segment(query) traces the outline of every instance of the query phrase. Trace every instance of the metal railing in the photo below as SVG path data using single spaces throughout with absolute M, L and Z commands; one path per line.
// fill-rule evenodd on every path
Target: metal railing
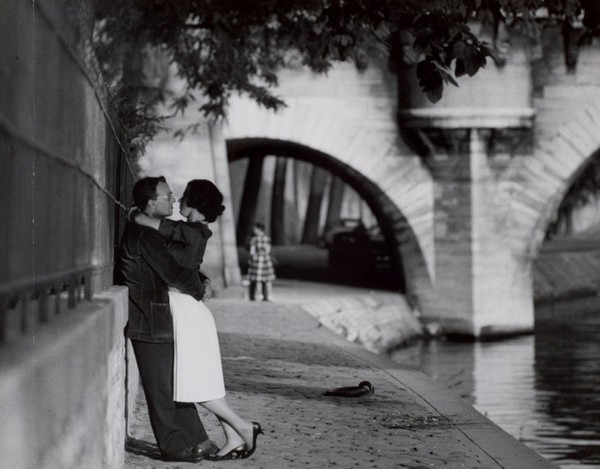
M 0 285 L 0 344 L 6 343 L 33 332 L 37 325 L 49 322 L 55 316 L 63 314 L 67 308 L 73 308 L 84 299 L 88 301 L 92 299 L 91 269 L 76 270 L 56 273 L 27 281 L 20 280 Z

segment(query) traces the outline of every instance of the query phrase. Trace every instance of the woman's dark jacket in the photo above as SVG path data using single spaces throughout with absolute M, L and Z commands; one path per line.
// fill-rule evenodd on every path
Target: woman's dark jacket
M 208 240 L 212 236 L 212 232 L 205 223 L 197 222 L 192 222 L 178 221 L 167 219 L 163 219 L 160 223 L 159 232 L 166 241 L 169 251 L 178 263 L 186 268 L 199 269 L 202 263 Z
M 126 333 L 130 339 L 151 342 L 173 342 L 173 326 L 168 294 L 168 286 L 174 287 L 198 300 L 203 297 L 205 289 L 197 270 L 182 267 L 169 252 L 166 243 L 157 230 L 128 222 L 121 242 L 120 251 L 120 270 L 124 283 L 129 289 L 129 316 Z

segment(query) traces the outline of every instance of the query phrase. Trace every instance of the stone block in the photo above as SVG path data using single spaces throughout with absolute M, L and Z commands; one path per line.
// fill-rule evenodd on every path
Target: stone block
M 0 429 L 0 452 L 4 461 L 9 461 L 13 469 L 47 468 L 52 469 L 122 467 L 124 459 L 125 425 L 125 343 L 123 332 L 126 318 L 126 291 L 122 288 L 115 288 L 91 302 L 84 302 L 74 309 L 52 319 L 49 323 L 36 326 L 33 335 L 5 345 L 0 360 L 0 414 L 2 422 Z

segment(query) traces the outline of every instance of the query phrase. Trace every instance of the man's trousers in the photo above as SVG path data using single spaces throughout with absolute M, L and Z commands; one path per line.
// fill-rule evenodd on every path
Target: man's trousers
M 174 343 L 154 343 L 132 340 L 133 347 L 148 407 L 150 421 L 158 446 L 162 453 L 175 454 L 183 452 L 189 448 L 205 441 L 208 437 L 193 403 L 181 403 L 173 401 L 173 375 Z

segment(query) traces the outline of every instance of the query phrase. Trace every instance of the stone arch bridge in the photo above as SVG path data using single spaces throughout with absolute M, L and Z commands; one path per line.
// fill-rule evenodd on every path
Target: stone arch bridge
M 458 89 L 447 89 L 442 101 L 433 106 L 424 99 L 409 75 L 391 76 L 383 65 L 373 64 L 366 72 L 359 72 L 349 65 L 338 65 L 325 76 L 315 76 L 304 71 L 283 71 L 279 91 L 288 106 L 275 114 L 241 98 L 232 102 L 227 122 L 222 126 L 210 126 L 173 150 L 173 144 L 159 139 L 151 148 L 141 166 L 167 175 L 177 188 L 192 176 L 212 178 L 228 188 L 227 151 L 233 159 L 245 154 L 267 154 L 274 148 L 292 158 L 308 159 L 329 169 L 353 186 L 371 207 L 403 270 L 407 294 L 428 322 L 439 324 L 446 333 L 480 338 L 528 332 L 534 328 L 532 265 L 564 194 L 600 146 L 600 54 L 593 47 L 580 52 L 577 74 L 570 73 L 559 59 L 560 51 L 546 51 L 545 61 L 532 60 L 528 48 L 515 46 L 503 68 L 492 65 L 473 78 L 462 80 Z M 239 280 L 234 252 L 235 228 L 231 217 L 220 226 L 221 257 L 206 260 L 231 283 Z M 178 165 L 173 165 L 173 154 L 178 155 Z M 188 125 L 183 118 L 175 125 Z M 172 155 L 167 164 L 164 154 Z

